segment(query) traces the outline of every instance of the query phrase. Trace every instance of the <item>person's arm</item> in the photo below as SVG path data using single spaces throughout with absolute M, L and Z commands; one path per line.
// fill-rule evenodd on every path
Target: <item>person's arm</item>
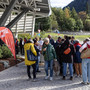
M 54 47 L 52 45 L 52 52 L 54 56 L 54 59 L 57 59 L 56 53 Z
M 85 43 L 79 50 L 79 52 L 81 52 L 87 47 L 87 43 Z
M 29 46 L 31 47 L 31 50 L 34 55 L 37 56 L 37 53 L 34 47 L 34 45 Z

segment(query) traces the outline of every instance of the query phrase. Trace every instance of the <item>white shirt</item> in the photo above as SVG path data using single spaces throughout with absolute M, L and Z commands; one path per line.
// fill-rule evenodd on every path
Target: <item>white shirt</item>
M 90 45 L 90 41 L 86 42 L 79 50 L 81 53 L 87 46 L 87 44 Z

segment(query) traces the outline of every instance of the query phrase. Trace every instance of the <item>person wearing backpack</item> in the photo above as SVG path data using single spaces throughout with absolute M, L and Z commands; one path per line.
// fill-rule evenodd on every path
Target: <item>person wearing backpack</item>
M 67 70 L 67 63 L 69 66 L 70 76 L 70 80 L 73 80 L 73 57 L 75 53 L 74 46 L 70 43 L 69 38 L 70 37 L 66 36 L 66 41 L 65 39 L 64 43 L 62 43 L 61 47 L 60 51 L 61 49 L 61 56 L 62 60 L 61 58 L 63 65 L 63 80 L 67 79 L 66 78 L 67 72 L 66 74 Z
M 82 77 L 83 81 L 82 84 L 86 84 L 84 85 L 89 84 L 90 84 L 90 57 L 87 57 L 88 58 L 83 58 L 82 61 Z M 84 44 L 82 46 L 79 50 L 81 53 L 82 55 L 82 52 L 88 48 L 90 48 L 90 39 L 86 39 L 85 41 L 84 39 Z M 84 55 L 86 56 L 86 54 Z M 90 53 L 89 54 L 90 56 Z
M 37 55 L 37 53 L 34 47 L 34 43 L 33 45 L 32 41 L 28 40 L 25 44 L 24 46 L 25 56 L 25 65 L 27 66 L 27 70 L 28 78 L 31 79 L 32 77 L 31 76 L 30 69 L 32 65 L 33 71 L 33 81 L 36 81 L 36 59 L 35 61 L 31 61 L 29 60 L 27 51 L 30 50 L 30 47 L 32 52 L 36 57 Z

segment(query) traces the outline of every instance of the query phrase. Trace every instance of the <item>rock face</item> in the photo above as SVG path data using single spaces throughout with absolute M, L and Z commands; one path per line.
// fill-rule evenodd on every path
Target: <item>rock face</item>
M 90 0 L 76 0 L 72 1 L 69 5 L 65 6 L 68 7 L 70 7 L 71 11 L 73 7 L 75 8 L 77 12 L 84 11 L 86 11 L 87 7 L 87 2 L 90 1 Z M 89 5 L 90 5 L 90 4 L 89 3 Z M 65 7 L 64 7 L 64 8 L 65 8 Z

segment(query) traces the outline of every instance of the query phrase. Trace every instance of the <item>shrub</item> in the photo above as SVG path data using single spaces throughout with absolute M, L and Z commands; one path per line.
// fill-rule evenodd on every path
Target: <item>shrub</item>
M 3 57 L 1 58 L 8 58 L 12 56 L 12 54 L 10 50 L 9 50 L 7 46 L 4 45 L 0 48 L 2 48 L 2 53 Z
M 2 49 L 0 45 L 0 58 L 4 57 L 3 56 L 2 53 Z
M 43 39 L 44 34 L 45 36 L 45 31 L 43 31 L 39 34 L 42 34 L 40 35 Z

